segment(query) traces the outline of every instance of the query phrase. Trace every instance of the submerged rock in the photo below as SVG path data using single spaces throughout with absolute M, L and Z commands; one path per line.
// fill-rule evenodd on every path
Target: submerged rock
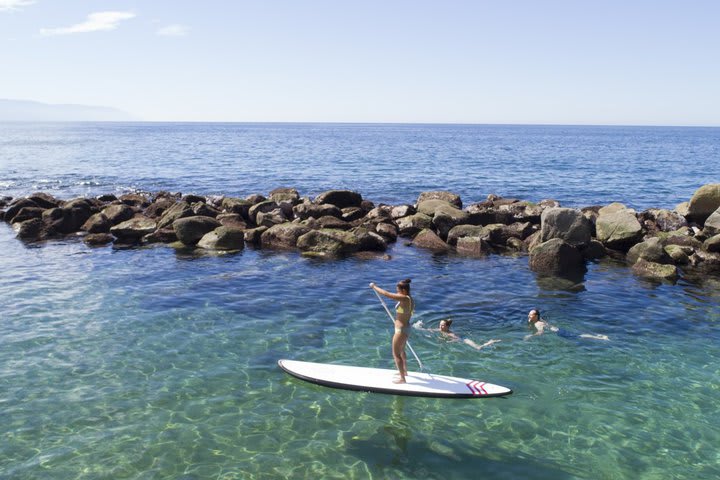
M 668 264 L 663 264 L 652 262 L 643 259 L 639 259 L 633 266 L 631 270 L 635 273 L 646 278 L 652 278 L 670 281 L 676 281 L 679 275 L 679 272 L 676 266 Z

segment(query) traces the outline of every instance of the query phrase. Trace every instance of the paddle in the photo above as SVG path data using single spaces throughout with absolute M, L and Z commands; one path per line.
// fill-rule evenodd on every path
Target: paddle
M 384 300 L 374 288 L 373 291 L 376 295 L 393 323 L 396 322 L 392 314 L 388 308 Z M 423 371 L 424 367 L 422 363 L 408 341 L 406 344 L 410 350 L 419 365 L 421 371 Z

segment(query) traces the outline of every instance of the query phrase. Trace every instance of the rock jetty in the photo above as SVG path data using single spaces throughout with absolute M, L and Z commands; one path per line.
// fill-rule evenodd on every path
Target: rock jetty
M 413 205 L 376 205 L 357 192 L 342 190 L 327 190 L 314 198 L 302 197 L 295 188 L 279 188 L 266 195 L 255 194 L 245 198 L 191 195 L 163 192 L 152 194 L 139 193 L 59 200 L 46 193 L 36 193 L 23 198 L 0 197 L 0 219 L 12 225 L 20 240 L 34 242 L 81 234 L 88 245 L 99 246 L 110 244 L 122 247 L 158 243 L 209 250 L 238 251 L 251 244 L 255 248 L 298 251 L 309 256 L 341 256 L 364 252 L 382 252 L 401 237 L 410 245 L 434 252 L 449 252 L 472 257 L 506 253 L 528 255 L 530 268 L 540 274 L 573 278 L 584 274 L 587 263 L 607 256 L 624 259 L 637 275 L 674 282 L 685 273 L 720 274 L 720 183 L 701 186 L 690 199 L 673 210 L 653 209 L 638 212 L 619 203 L 581 208 L 564 208 L 555 200 L 544 200 L 537 203 L 491 195 L 484 201 L 464 206 L 459 195 L 445 191 L 422 192 Z

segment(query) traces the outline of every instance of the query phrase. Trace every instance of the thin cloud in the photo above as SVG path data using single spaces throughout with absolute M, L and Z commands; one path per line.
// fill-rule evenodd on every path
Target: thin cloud
M 134 18 L 136 15 L 130 12 L 110 11 L 98 12 L 89 14 L 86 21 L 69 27 L 65 27 L 48 29 L 43 28 L 40 32 L 43 36 L 62 35 L 113 30 L 117 28 L 118 24 L 122 21 Z
M 183 25 L 177 24 L 172 24 L 174 25 L 169 25 L 159 29 L 156 33 L 160 36 L 184 36 L 188 34 L 189 28 Z
M 0 0 L 0 11 L 6 11 L 17 10 L 21 7 L 27 6 L 33 4 L 35 0 Z

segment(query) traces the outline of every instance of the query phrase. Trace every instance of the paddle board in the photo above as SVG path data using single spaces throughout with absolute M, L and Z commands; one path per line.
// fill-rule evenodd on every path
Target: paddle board
M 426 397 L 459 398 L 484 398 L 508 395 L 512 393 L 511 389 L 501 386 L 475 380 L 426 373 L 412 372 L 407 373 L 405 384 L 394 384 L 393 380 L 397 378 L 397 371 L 393 370 L 289 360 L 281 359 L 277 364 L 287 373 L 302 380 L 328 387 L 351 390 L 398 395 Z

